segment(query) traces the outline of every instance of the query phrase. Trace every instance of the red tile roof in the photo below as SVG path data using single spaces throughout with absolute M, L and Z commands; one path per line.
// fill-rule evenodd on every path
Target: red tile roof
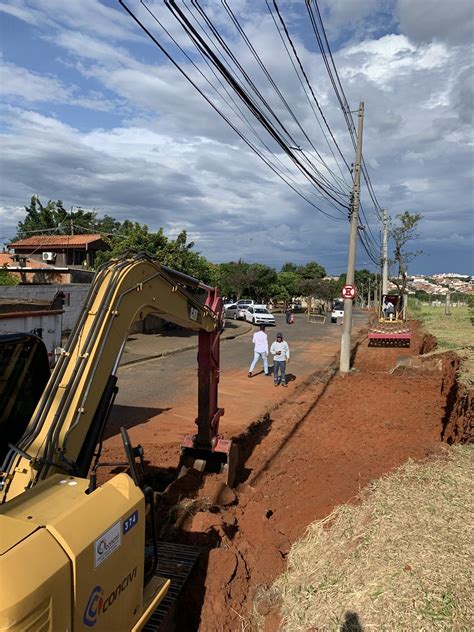
M 0 253 L 0 267 L 6 266 L 9 267 L 20 267 L 19 262 L 14 259 L 15 255 L 13 255 L 6 253 Z M 28 258 L 26 258 L 25 267 L 30 268 L 40 268 L 42 269 L 47 268 L 52 267 L 41 262 Z
M 29 248 L 31 247 L 44 249 L 47 248 L 62 248 L 86 246 L 87 245 L 103 239 L 100 234 L 80 234 L 78 235 L 51 235 L 33 236 L 8 244 L 8 248 Z

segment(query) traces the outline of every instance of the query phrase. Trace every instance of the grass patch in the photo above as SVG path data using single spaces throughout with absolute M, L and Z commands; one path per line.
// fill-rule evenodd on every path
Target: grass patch
M 437 348 L 441 350 L 455 350 L 462 359 L 459 376 L 459 380 L 467 386 L 474 386 L 474 328 L 472 323 L 471 314 L 468 307 L 451 307 L 451 315 L 445 315 L 445 306 L 437 307 L 425 305 L 416 300 L 410 303 L 410 315 L 422 321 L 424 330 L 434 335 L 437 340 Z
M 423 464 L 407 463 L 391 475 L 374 482 L 364 493 L 360 505 L 341 505 L 326 518 L 311 525 L 303 539 L 294 545 L 290 551 L 287 570 L 269 590 L 272 599 L 280 602 L 283 619 L 281 629 L 290 632 L 317 630 L 442 630 L 465 631 L 474 629 L 472 598 L 474 593 L 473 554 L 474 446 L 462 446 L 448 450 L 444 456 Z

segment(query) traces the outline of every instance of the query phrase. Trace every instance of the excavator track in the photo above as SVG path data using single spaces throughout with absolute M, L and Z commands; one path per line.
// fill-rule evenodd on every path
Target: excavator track
M 179 594 L 201 552 L 201 548 L 193 546 L 163 542 L 158 542 L 158 557 L 159 561 L 157 566 L 156 575 L 171 580 L 171 584 L 165 597 L 147 622 L 143 628 L 143 632 L 170 632 L 176 629 L 173 621 L 175 608 Z

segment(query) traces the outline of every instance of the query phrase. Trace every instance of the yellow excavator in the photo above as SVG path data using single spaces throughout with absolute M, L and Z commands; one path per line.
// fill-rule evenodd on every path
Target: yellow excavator
M 12 358 L 23 356 L 23 363 L 16 373 L 4 367 L 7 377 L 0 385 L 0 396 L 8 405 L 8 422 L 1 426 L 1 450 L 4 458 L 0 473 L 0 631 L 69 631 L 126 632 L 159 630 L 172 601 L 197 557 L 198 550 L 157 542 L 153 489 L 141 485 L 140 466 L 144 462 L 141 447 L 132 447 L 125 427 L 121 431 L 129 474 L 122 472 L 98 487 L 97 479 L 104 428 L 117 391 L 117 370 L 131 323 L 153 312 L 180 326 L 199 332 L 197 432 L 186 437 L 181 448 L 183 469 L 194 466 L 201 470 L 208 466 L 225 473 L 230 484 L 235 464 L 234 446 L 218 433 L 219 420 L 224 411 L 218 407 L 217 386 L 219 379 L 219 339 L 223 324 L 222 302 L 216 289 L 168 268 L 143 254 L 110 261 L 96 275 L 82 312 L 29 420 L 12 423 L 12 416 L 23 393 L 35 391 L 29 387 L 17 388 L 21 382 L 32 384 L 38 360 L 31 360 L 35 345 L 29 339 L 9 343 Z M 17 402 L 8 402 L 7 391 Z

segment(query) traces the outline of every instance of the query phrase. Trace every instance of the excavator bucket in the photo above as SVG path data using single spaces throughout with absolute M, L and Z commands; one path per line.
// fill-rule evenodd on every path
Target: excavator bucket
M 180 473 L 180 477 L 186 474 L 191 468 L 202 472 L 222 474 L 226 485 L 231 488 L 234 485 L 238 461 L 238 454 L 236 444 L 219 436 L 215 438 L 214 445 L 209 448 L 199 446 L 197 442 L 197 435 L 186 435 L 181 445 Z

